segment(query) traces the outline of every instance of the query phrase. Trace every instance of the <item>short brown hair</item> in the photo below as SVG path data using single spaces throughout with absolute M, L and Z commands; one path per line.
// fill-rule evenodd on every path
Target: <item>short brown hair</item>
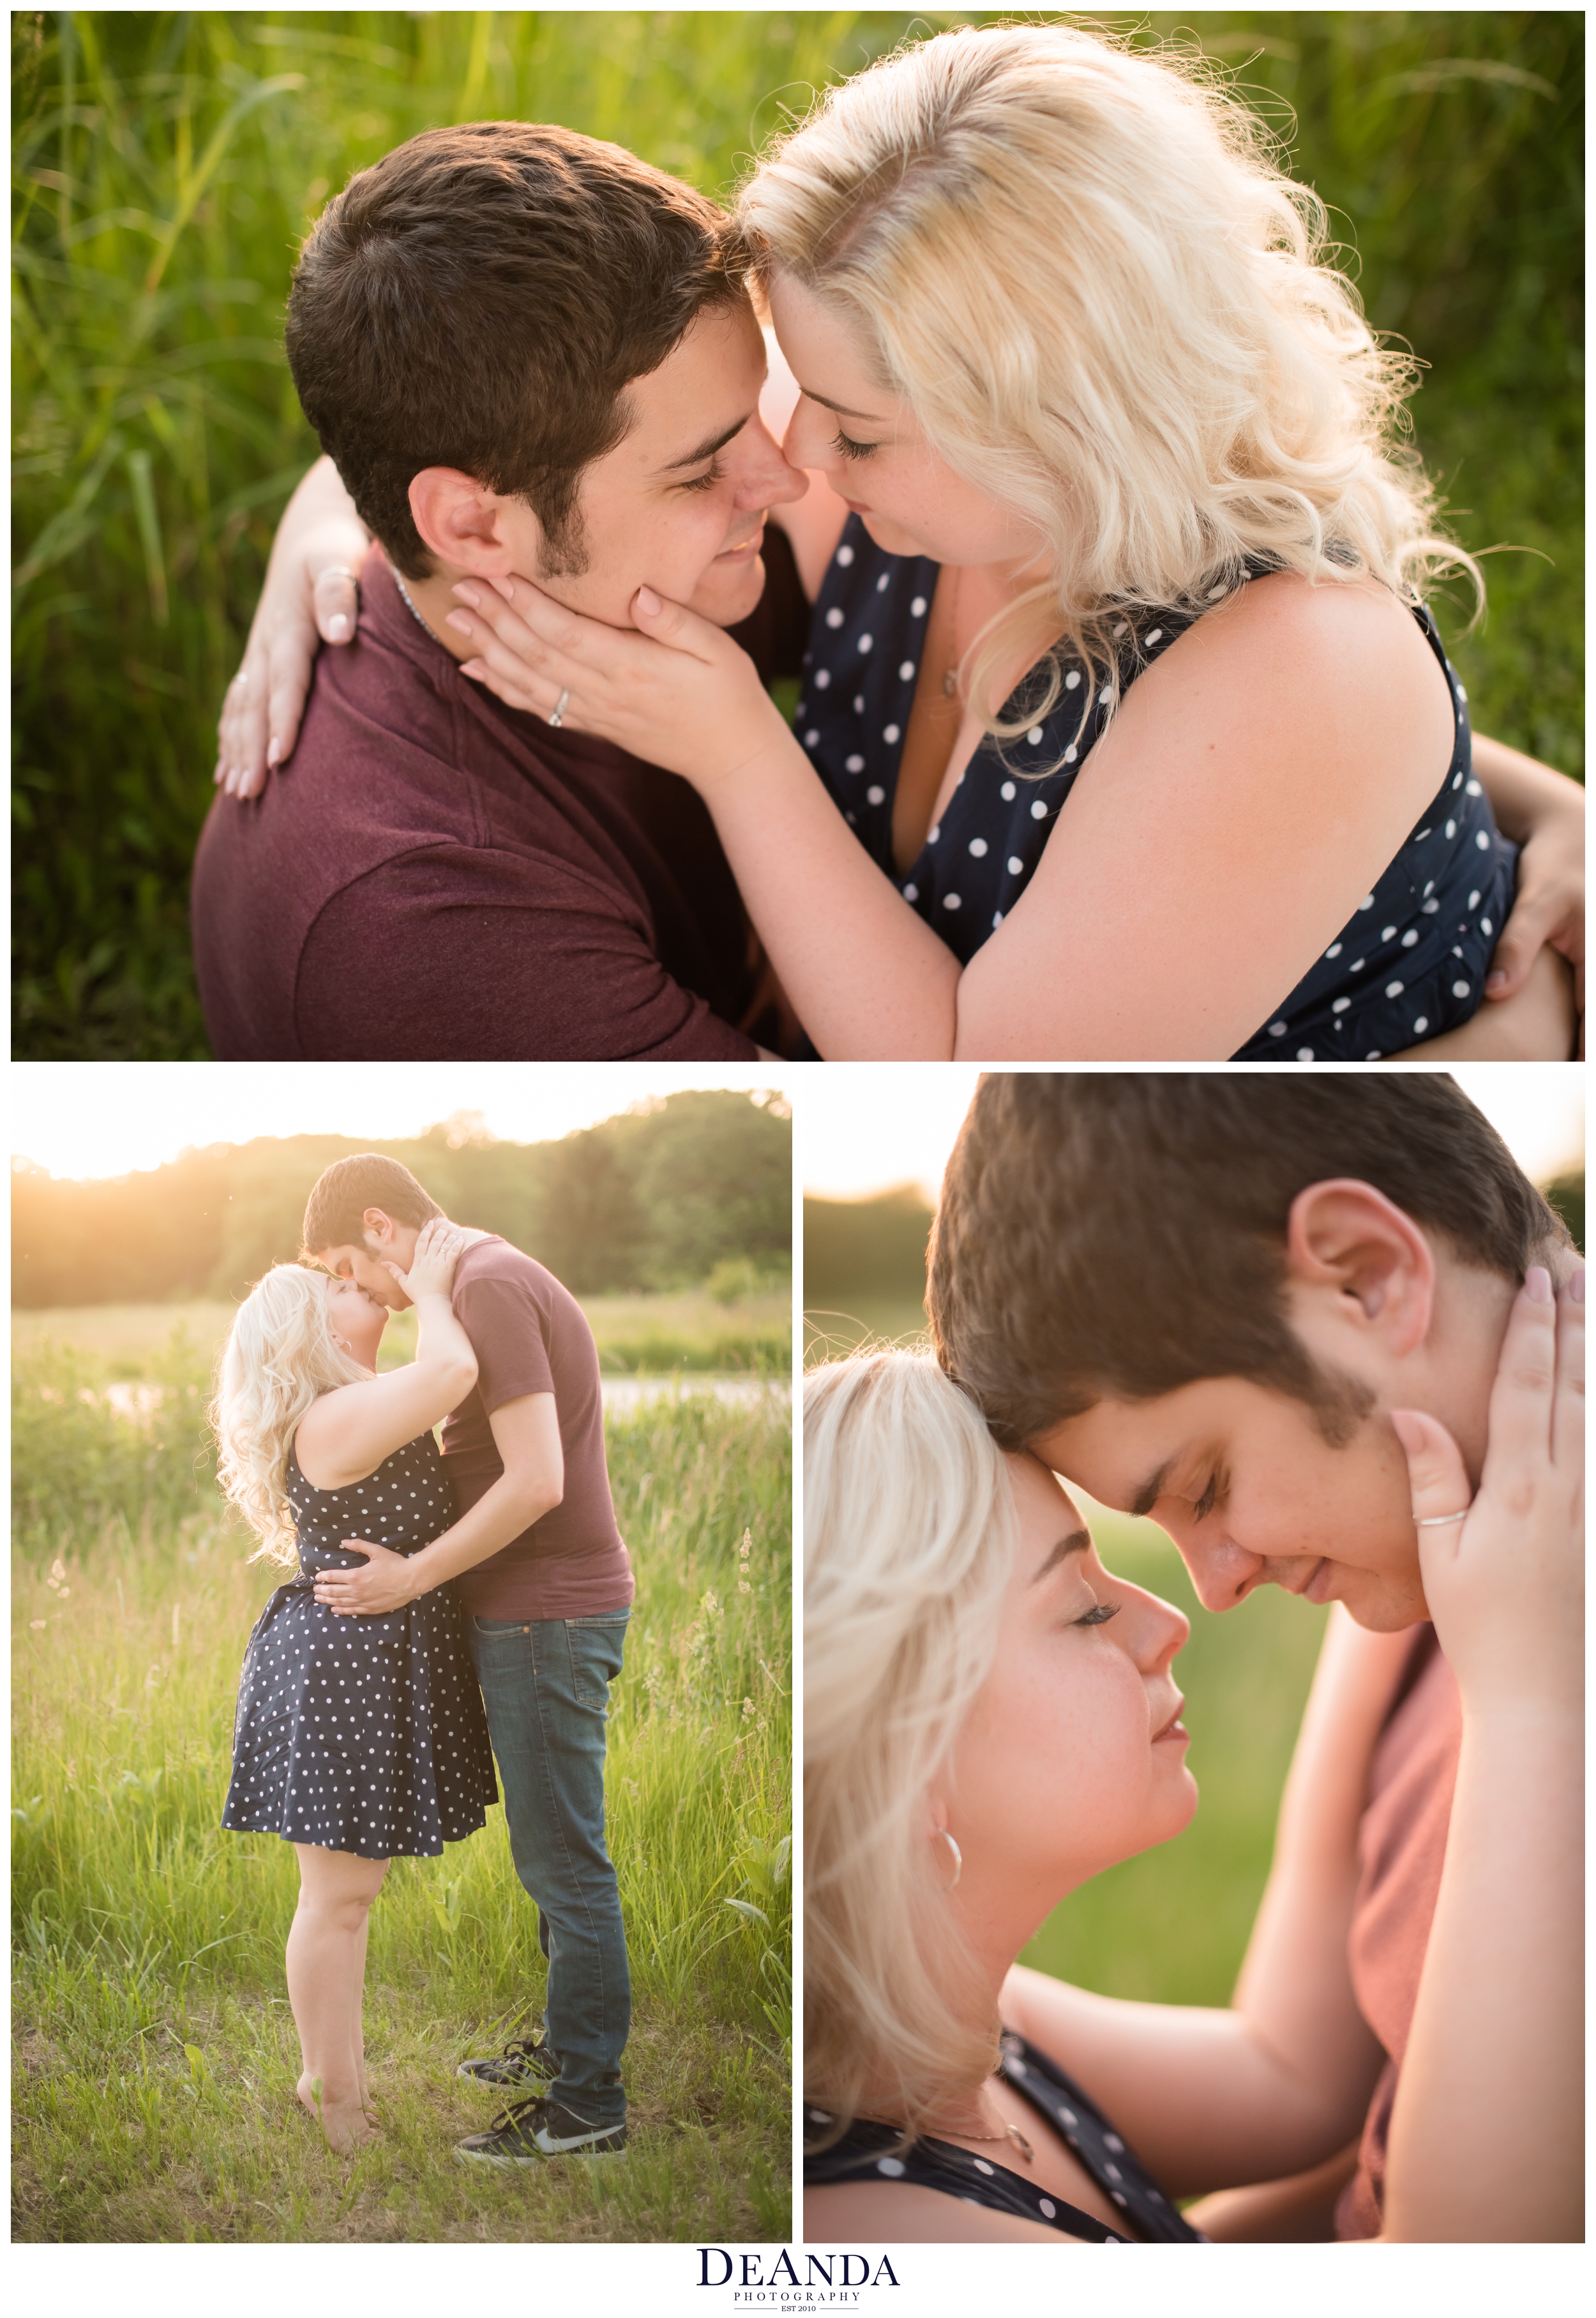
M 329 204 L 302 247 L 289 298 L 287 354 L 302 407 L 366 524 L 407 577 L 426 577 L 433 564 L 411 517 L 408 489 L 417 472 L 439 464 L 460 469 L 494 492 L 527 500 L 552 552 L 544 569 L 583 569 L 578 494 L 584 469 L 623 440 L 632 418 L 623 389 L 666 361 L 705 305 L 733 304 L 746 293 L 722 257 L 722 213 L 704 195 L 619 148 L 553 126 L 491 121 L 425 131 L 357 174 Z
M 312 1262 L 329 1248 L 363 1245 L 364 1212 L 374 1206 L 396 1221 L 417 1227 L 444 1213 L 407 1167 L 383 1155 L 365 1154 L 345 1157 L 325 1170 L 313 1186 L 306 1208 L 302 1233 L 302 1254 Z
M 1303 1349 L 1286 1316 L 1286 1243 L 1290 1204 L 1311 1182 L 1345 1176 L 1370 1183 L 1421 1225 L 1444 1236 L 1462 1262 L 1519 1280 L 1539 1249 L 1569 1244 L 1568 1233 L 1486 1121 L 1446 1074 L 987 1074 L 982 1080 L 947 1169 L 932 1240 L 928 1301 L 938 1356 L 948 1373 L 976 1396 L 999 1442 L 1017 1448 L 1105 1398 L 1141 1402 L 1214 1376 L 1242 1376 L 1308 1403 L 1330 1440 L 1346 1436 L 1349 1380 L 1326 1376 Z

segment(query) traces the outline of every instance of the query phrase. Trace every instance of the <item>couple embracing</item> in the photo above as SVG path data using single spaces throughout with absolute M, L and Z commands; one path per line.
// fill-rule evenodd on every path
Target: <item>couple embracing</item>
M 213 1416 L 222 1487 L 273 1558 L 295 1573 L 270 1597 L 249 1640 L 240 1686 L 225 1827 L 292 1842 L 300 1865 L 300 1895 L 286 1947 L 288 1989 L 302 2051 L 299 2096 L 336 2148 L 354 2147 L 374 2130 L 363 2054 L 362 2007 L 368 1916 L 392 1856 L 434 1856 L 481 1828 L 501 1784 L 516 1873 L 535 1904 L 548 1971 L 544 2035 L 460 2066 L 459 2074 L 530 2095 L 456 2147 L 462 2160 L 503 2166 L 625 2155 L 625 2098 L 619 2069 L 630 2023 L 630 1980 L 616 1879 L 604 1840 L 604 1774 L 608 1685 L 618 1676 L 634 1581 L 609 1492 L 597 1353 L 581 1307 L 548 1271 L 493 1234 L 455 1227 L 406 1168 L 376 1154 L 338 1161 L 313 1186 L 303 1223 L 303 1262 L 273 1267 L 240 1307 L 221 1359 Z M 390 1311 L 415 1307 L 418 1322 L 415 1361 L 378 1375 L 378 1349 Z
M 618 148 L 554 127 L 492 121 L 426 131 L 352 179 L 308 236 L 288 299 L 286 355 L 325 454 L 290 501 L 222 728 L 218 799 L 199 845 L 193 897 L 197 977 L 214 1047 L 223 1057 L 754 1057 L 761 1047 L 839 1059 L 1567 1058 L 1583 943 L 1583 796 L 1576 784 L 1478 734 L 1422 593 L 1450 565 L 1483 586 L 1401 433 L 1413 368 L 1378 343 L 1330 256 L 1317 197 L 1280 173 L 1263 127 L 1190 62 L 1095 30 L 1009 23 L 917 40 L 826 94 L 749 176 L 733 215 Z M 798 679 L 791 724 L 765 685 Z
M 834 2241 L 1192 2242 L 1197 2238 L 1578 2242 L 1582 2223 L 1583 1265 L 1564 1227 L 1484 1119 L 1445 1075 L 1036 1074 L 985 1077 L 946 1171 L 928 1295 L 936 1352 L 870 1351 L 812 1372 L 805 1386 L 805 2233 Z M 1206 1611 L 1229 1613 L 1266 1583 L 1332 1609 L 1283 1802 L 1271 1873 L 1231 2006 L 1207 2008 L 1108 1999 L 1016 1963 L 1068 1891 L 1186 1827 L 1197 1802 L 1173 1664 L 1190 1631 L 1179 1611 L 1107 1571 L 1063 1478 L 1121 1512 L 1152 1515 L 1179 1547 Z

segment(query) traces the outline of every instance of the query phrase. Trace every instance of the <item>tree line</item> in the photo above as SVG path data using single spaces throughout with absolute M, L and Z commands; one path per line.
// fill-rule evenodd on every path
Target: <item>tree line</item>
M 296 1256 L 306 1197 L 318 1174 L 339 1157 L 374 1149 L 402 1162 L 455 1221 L 499 1233 L 544 1263 L 575 1292 L 587 1295 L 678 1288 L 704 1281 L 719 1266 L 741 1262 L 759 1272 L 781 1274 L 791 1262 L 791 1117 L 780 1096 L 688 1090 L 549 1143 L 522 1144 L 493 1137 L 478 1114 L 460 1114 L 410 1140 L 382 1142 L 308 1135 L 188 1150 L 163 1167 L 109 1181 L 59 1180 L 22 1158 L 13 1163 L 13 1303 L 23 1307 L 238 1297 L 273 1262 Z
M 906 1184 L 865 1200 L 836 1200 L 806 1197 L 803 1202 L 803 1285 L 805 1304 L 811 1308 L 853 1297 L 888 1297 L 905 1301 L 919 1299 L 926 1288 L 928 1248 L 934 1212 L 918 1186 Z M 1559 1212 L 1582 1252 L 1584 1247 L 1584 1174 L 1583 1167 L 1565 1172 L 1541 1187 L 1549 1202 Z

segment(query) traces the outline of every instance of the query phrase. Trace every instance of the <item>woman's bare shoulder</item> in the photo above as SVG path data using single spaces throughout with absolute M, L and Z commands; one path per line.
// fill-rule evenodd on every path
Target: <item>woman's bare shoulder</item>
M 1164 689 L 1154 681 L 1239 683 L 1264 695 L 1279 690 L 1298 701 L 1304 717 L 1314 715 L 1320 702 L 1339 706 L 1351 696 L 1365 720 L 1397 726 L 1404 744 L 1427 739 L 1444 764 L 1451 754 L 1454 704 L 1439 660 L 1411 606 L 1373 579 L 1312 581 L 1284 571 L 1252 580 L 1186 630 L 1126 696 L 1126 709 L 1144 687 L 1150 702 Z
M 1041 2223 L 1033 2223 L 919 2184 L 843 2183 L 805 2190 L 803 2232 L 806 2241 L 847 2243 L 937 2243 L 989 2242 L 1041 2243 L 1063 2246 L 1084 2243 Z
M 1295 573 L 1277 572 L 1251 580 L 1178 636 L 1125 692 L 1106 755 L 1116 773 L 1143 787 L 1163 766 L 1176 781 L 1187 777 L 1208 759 L 1224 768 L 1224 792 L 1246 822 L 1271 804 L 1291 815 L 1307 792 L 1362 824 L 1369 808 L 1399 833 L 1408 813 L 1421 812 L 1444 779 L 1455 746 L 1455 706 L 1442 666 L 1411 608 L 1375 580 L 1309 582 Z

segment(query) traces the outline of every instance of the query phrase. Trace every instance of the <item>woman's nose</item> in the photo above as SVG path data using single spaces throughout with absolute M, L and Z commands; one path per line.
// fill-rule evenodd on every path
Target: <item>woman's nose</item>
M 791 466 L 800 469 L 819 470 L 841 463 L 822 423 L 827 415 L 820 407 L 802 397 L 795 406 L 787 425 L 781 447 L 784 457 Z
M 1122 1625 L 1126 1628 L 1124 1639 L 1140 1669 L 1145 1673 L 1161 1672 L 1186 1645 L 1190 1634 L 1190 1622 L 1175 1605 L 1140 1588 L 1125 1589 L 1134 1598 L 1124 1605 L 1126 1613 L 1109 1631 L 1113 1633 Z

